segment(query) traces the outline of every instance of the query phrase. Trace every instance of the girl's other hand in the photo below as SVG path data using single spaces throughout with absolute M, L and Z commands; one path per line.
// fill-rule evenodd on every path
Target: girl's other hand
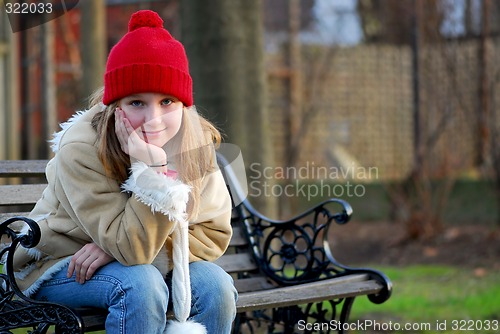
M 67 273 L 67 277 L 70 278 L 75 273 L 77 283 L 84 284 L 86 280 L 90 280 L 94 273 L 101 267 L 113 261 L 115 259 L 103 251 L 99 246 L 94 243 L 90 243 L 85 245 L 77 252 L 72 256 Z

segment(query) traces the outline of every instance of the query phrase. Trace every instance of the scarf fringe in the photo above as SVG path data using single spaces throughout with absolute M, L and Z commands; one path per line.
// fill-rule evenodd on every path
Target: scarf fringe
M 197 323 L 193 321 L 177 322 L 179 321 L 169 321 L 167 325 L 167 327 L 166 334 L 207 334 L 207 331 L 205 327 L 201 324 Z

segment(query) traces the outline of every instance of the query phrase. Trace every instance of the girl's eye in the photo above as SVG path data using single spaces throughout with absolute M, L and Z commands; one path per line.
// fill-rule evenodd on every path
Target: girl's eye
M 144 105 L 143 104 L 142 101 L 136 100 L 134 100 L 130 102 L 130 105 L 135 107 L 139 107 Z
M 171 99 L 165 99 L 161 101 L 162 105 L 166 106 L 172 104 L 173 102 L 173 100 Z

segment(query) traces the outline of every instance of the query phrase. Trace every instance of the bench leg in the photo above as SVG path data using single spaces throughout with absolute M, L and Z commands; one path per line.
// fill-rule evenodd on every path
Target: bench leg
M 339 320 L 341 324 L 349 322 L 348 321 L 352 306 L 355 299 L 355 297 L 347 297 L 349 298 L 345 298 L 343 303 L 341 312 Z M 339 334 L 343 334 L 348 332 L 344 330 L 342 326 L 341 327 L 338 332 Z

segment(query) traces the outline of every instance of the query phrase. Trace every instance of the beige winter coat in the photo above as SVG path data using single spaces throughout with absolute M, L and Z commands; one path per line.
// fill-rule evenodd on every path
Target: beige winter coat
M 102 165 L 97 156 L 96 133 L 90 124 L 92 117 L 101 109 L 102 105 L 79 114 L 62 126 L 63 130 L 56 135 L 54 142 L 55 157 L 49 162 L 46 171 L 48 186 L 29 216 L 39 222 L 43 237 L 36 249 L 29 250 L 19 249 L 16 253 L 14 264 L 19 286 L 29 295 L 35 292 L 42 282 L 53 275 L 69 262 L 71 256 L 87 243 L 94 242 L 123 265 L 149 264 L 153 263 L 164 273 L 173 266 L 167 261 L 171 253 L 172 215 L 179 214 L 176 210 L 184 210 L 188 187 L 180 182 L 155 172 L 142 163 L 134 163 L 133 172 L 124 186 L 106 176 Z M 232 231 L 230 224 L 231 201 L 220 170 L 205 176 L 203 180 L 199 216 L 189 226 L 190 261 L 203 260 L 212 261 L 221 256 L 228 246 Z

